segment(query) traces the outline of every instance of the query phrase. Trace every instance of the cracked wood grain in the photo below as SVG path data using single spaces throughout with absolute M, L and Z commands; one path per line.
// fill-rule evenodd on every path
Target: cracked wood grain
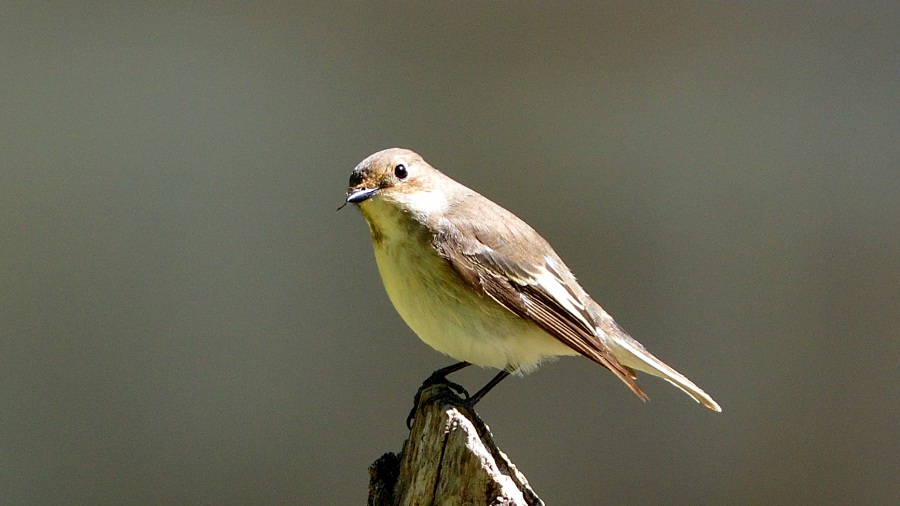
M 488 427 L 446 384 L 423 386 L 409 435 L 399 456 L 388 452 L 369 467 L 370 481 L 368 505 L 372 506 L 419 505 L 498 505 L 535 506 L 544 504 L 531 488 L 526 479 L 495 444 Z

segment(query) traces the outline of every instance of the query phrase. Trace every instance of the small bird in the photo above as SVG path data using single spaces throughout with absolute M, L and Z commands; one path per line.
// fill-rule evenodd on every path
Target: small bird
M 514 214 L 433 168 L 417 152 L 395 148 L 378 152 L 358 163 L 350 177 L 346 202 L 357 205 L 369 225 L 377 264 L 386 291 L 398 313 L 424 343 L 462 362 L 437 370 L 432 377 L 442 377 L 472 364 L 501 370 L 492 380 L 468 400 L 473 405 L 508 375 L 529 373 L 545 360 L 580 354 L 610 370 L 644 401 L 649 398 L 636 382 L 635 369 L 665 379 L 708 408 L 720 412 L 720 406 L 698 386 L 648 352 L 645 347 L 628 335 L 599 304 L 593 301 L 545 239 Z

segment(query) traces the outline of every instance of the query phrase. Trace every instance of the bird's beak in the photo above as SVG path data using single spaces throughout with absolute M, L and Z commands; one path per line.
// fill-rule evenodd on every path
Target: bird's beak
M 346 199 L 346 202 L 356 204 L 358 204 L 376 195 L 380 188 L 374 187 L 376 188 L 363 188 L 355 189 L 349 192 Z

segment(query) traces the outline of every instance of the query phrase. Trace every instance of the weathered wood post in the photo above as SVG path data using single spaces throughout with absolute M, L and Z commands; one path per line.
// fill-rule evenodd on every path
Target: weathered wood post
M 534 506 L 544 504 L 529 485 L 527 480 L 495 444 L 489 429 L 473 410 L 466 406 L 463 401 L 447 384 L 424 385 L 420 390 L 410 433 L 399 454 L 386 453 L 369 467 L 370 479 L 368 506 L 453 505 L 499 505 Z

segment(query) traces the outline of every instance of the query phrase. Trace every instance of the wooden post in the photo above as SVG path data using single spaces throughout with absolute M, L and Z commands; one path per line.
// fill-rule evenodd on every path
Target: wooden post
M 369 467 L 370 479 L 368 506 L 455 505 L 487 505 L 544 506 L 543 502 L 530 487 L 527 480 L 494 443 L 489 429 L 473 410 L 464 405 L 463 401 L 448 385 L 440 383 L 421 387 L 411 430 L 400 454 L 386 453 Z

